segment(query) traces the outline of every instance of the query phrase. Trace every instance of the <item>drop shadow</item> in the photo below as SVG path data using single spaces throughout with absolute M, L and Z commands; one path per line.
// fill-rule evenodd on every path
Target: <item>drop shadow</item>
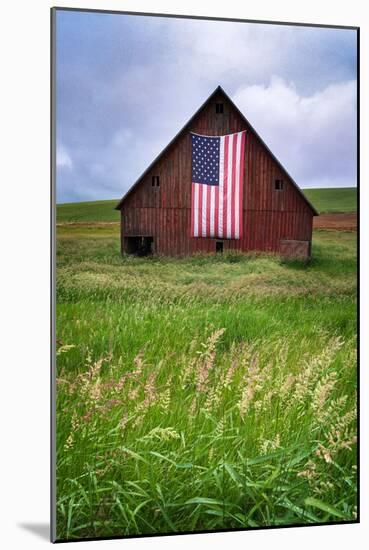
M 50 539 L 50 525 L 47 523 L 19 523 L 18 526 L 23 529 L 28 531 L 36 535 L 41 539 L 49 541 Z

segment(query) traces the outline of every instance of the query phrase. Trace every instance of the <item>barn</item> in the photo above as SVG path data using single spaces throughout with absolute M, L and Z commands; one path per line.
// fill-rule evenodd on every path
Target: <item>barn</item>
M 313 219 L 318 213 L 245 117 L 219 85 L 191 118 L 131 187 L 116 207 L 121 213 L 121 252 L 141 255 L 156 254 L 168 256 L 184 256 L 198 252 L 211 253 L 231 250 L 272 252 L 287 256 L 310 257 Z M 243 197 L 242 236 L 238 239 L 225 239 L 191 236 L 191 132 L 208 136 L 221 136 L 246 130 L 243 170 Z

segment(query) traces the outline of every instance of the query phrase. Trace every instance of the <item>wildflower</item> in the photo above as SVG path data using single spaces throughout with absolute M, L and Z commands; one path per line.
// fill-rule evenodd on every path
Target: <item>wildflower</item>
M 333 461 L 332 458 L 332 454 L 330 450 L 321 444 L 320 444 L 318 450 L 317 448 L 316 454 L 319 458 L 323 458 L 324 459 L 326 463 L 330 463 Z
M 274 438 L 275 439 L 269 440 L 266 439 L 261 441 L 260 446 L 260 450 L 262 455 L 264 455 L 268 453 L 268 452 L 272 452 L 279 448 L 280 448 L 280 435 L 276 434 Z
M 252 385 L 248 386 L 247 386 L 243 389 L 239 403 L 239 408 L 241 416 L 241 417 L 245 416 L 246 412 L 247 412 L 254 395 L 255 391 L 253 386 Z
M 222 417 L 217 424 L 215 431 L 216 438 L 217 437 L 223 436 L 224 432 L 224 420 Z
M 181 437 L 180 436 L 176 430 L 175 430 L 171 427 L 163 428 L 157 427 L 153 429 L 148 433 L 148 434 L 141 438 L 141 440 L 152 440 L 156 439 L 160 441 L 168 441 L 172 439 L 178 439 Z
M 64 344 L 66 345 L 62 345 L 57 349 L 56 354 L 58 356 L 64 353 L 66 353 L 77 346 L 73 345 L 74 344 Z
M 233 378 L 238 366 L 237 360 L 233 360 L 229 369 L 228 369 L 223 381 L 223 388 L 227 390 L 230 386 Z
M 217 408 L 223 396 L 223 389 L 222 382 L 220 382 L 216 387 L 212 387 L 208 390 L 208 394 L 204 405 L 204 410 L 208 412 Z
M 220 337 L 224 333 L 225 329 L 221 328 L 210 335 L 205 345 L 203 343 L 204 351 L 200 354 L 200 358 L 198 364 L 197 379 L 196 388 L 199 393 L 203 392 L 206 390 L 209 373 L 214 364 L 215 358 L 215 352 L 216 344 Z
M 155 388 L 156 372 L 152 371 L 149 375 L 144 388 L 145 397 L 145 401 L 144 402 L 147 409 L 155 400 L 156 396 L 156 386 Z
M 301 371 L 296 380 L 294 398 L 298 403 L 302 403 L 306 397 L 311 396 L 316 385 L 323 371 L 325 371 L 332 362 L 337 352 L 343 344 L 343 341 L 339 338 L 332 338 L 320 354 L 313 357 L 306 361 L 304 366 Z M 315 398 L 318 406 L 318 399 L 322 401 L 325 397 L 323 388 L 324 384 L 321 384 L 317 391 L 318 393 Z M 318 394 L 322 391 L 321 395 Z M 327 389 L 328 392 L 330 386 Z
M 168 412 L 170 406 L 171 392 L 172 381 L 172 377 L 169 377 L 168 381 L 166 382 L 164 391 L 162 391 L 161 395 L 158 402 L 159 407 L 165 412 Z
M 316 464 L 311 460 L 309 460 L 305 465 L 305 469 L 302 471 L 298 472 L 297 476 L 300 477 L 304 477 L 308 479 L 309 480 L 311 480 L 317 477 L 316 468 Z
M 196 395 L 192 400 L 190 407 L 188 411 L 189 417 L 191 421 L 194 417 L 197 409 L 197 402 Z
M 74 432 L 78 429 L 80 422 L 76 411 L 74 411 L 72 415 L 71 423 L 71 427 L 73 433 Z
M 136 376 L 140 375 L 142 373 L 144 365 L 143 358 L 142 359 L 143 355 L 141 351 L 134 359 L 134 363 L 136 368 L 135 373 Z
M 136 418 L 133 424 L 133 427 L 137 427 L 142 421 L 144 416 L 148 410 L 156 400 L 157 392 L 155 384 L 156 376 L 156 371 L 151 371 L 148 377 L 144 387 L 144 400 L 136 406 Z
M 72 448 L 74 443 L 74 437 L 72 433 L 70 433 L 68 437 L 64 446 L 64 450 L 66 451 Z
M 186 385 L 187 382 L 191 377 L 194 371 L 196 363 L 196 359 L 197 358 L 193 357 L 187 363 L 181 374 L 180 381 L 183 390 Z
M 288 396 L 295 381 L 295 376 L 290 373 L 289 373 L 284 379 L 279 389 L 279 395 L 282 400 L 287 396 Z
M 90 385 L 89 396 L 89 400 L 93 403 L 97 403 L 100 401 L 101 395 L 101 383 L 99 378 L 95 383 Z
M 133 401 L 137 399 L 139 392 L 139 387 L 135 387 L 137 388 L 134 388 L 129 391 L 127 396 L 130 401 Z
M 129 418 L 128 413 L 125 413 L 123 417 L 121 419 L 119 423 L 119 428 L 123 431 L 125 428 L 128 422 Z
M 260 368 L 258 356 L 255 355 L 251 360 L 251 364 L 246 371 L 245 380 L 245 384 L 241 392 L 241 396 L 238 403 L 241 417 L 244 417 L 249 409 L 256 393 L 260 391 L 263 387 L 265 382 L 268 378 L 271 367 L 270 363 L 263 369 Z
M 337 382 L 336 378 L 337 376 L 336 372 L 332 372 L 325 376 L 317 384 L 313 393 L 312 404 L 311 406 L 318 418 L 325 415 L 322 414 L 326 406 L 327 399 L 332 392 Z

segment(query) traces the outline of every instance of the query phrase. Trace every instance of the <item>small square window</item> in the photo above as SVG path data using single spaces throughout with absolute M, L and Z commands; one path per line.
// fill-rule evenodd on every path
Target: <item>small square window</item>
M 283 180 L 279 179 L 275 179 L 275 190 L 279 190 L 279 191 L 283 190 L 284 183 Z
M 152 176 L 152 187 L 159 187 L 160 185 L 160 183 L 159 176 Z
M 218 114 L 222 114 L 223 112 L 223 103 L 216 103 L 216 113 Z

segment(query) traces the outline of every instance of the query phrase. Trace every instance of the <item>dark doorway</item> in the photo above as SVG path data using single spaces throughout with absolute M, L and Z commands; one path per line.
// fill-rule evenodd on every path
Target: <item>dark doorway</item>
M 147 256 L 153 254 L 153 237 L 143 236 L 137 236 L 133 237 L 124 237 L 124 251 L 129 254 L 132 254 L 138 256 Z
M 221 241 L 216 241 L 216 252 L 219 253 L 223 253 L 223 242 Z

